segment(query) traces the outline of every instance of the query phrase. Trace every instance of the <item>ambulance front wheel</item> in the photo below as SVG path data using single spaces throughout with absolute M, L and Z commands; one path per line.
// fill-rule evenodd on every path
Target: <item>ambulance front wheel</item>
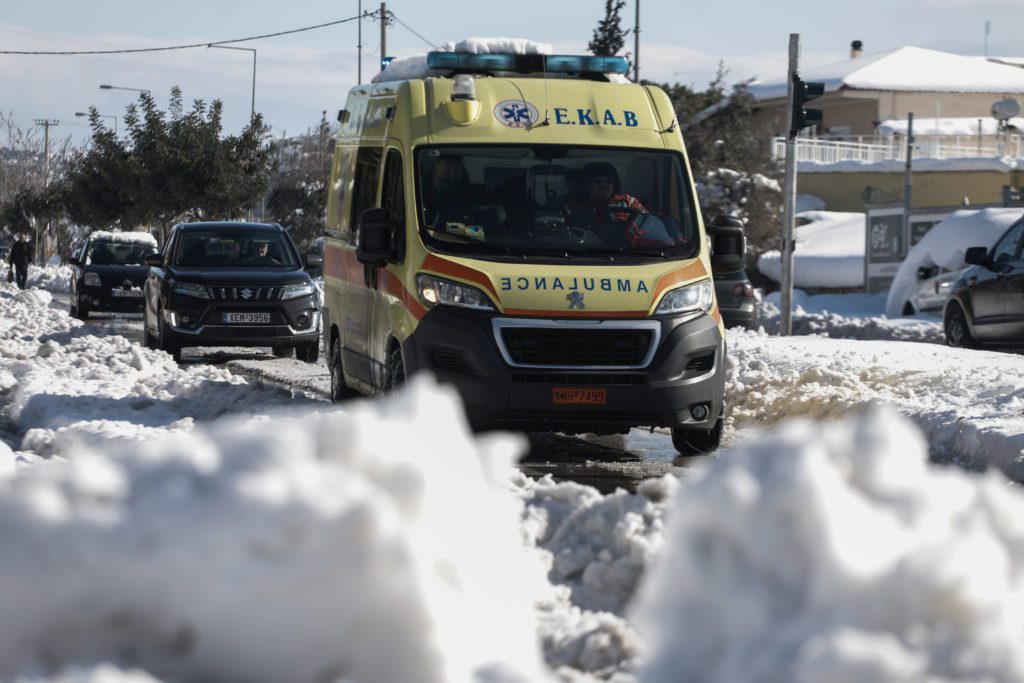
M 329 360 L 329 364 L 331 384 L 331 402 L 338 402 L 354 396 L 355 392 L 345 383 L 343 370 L 340 340 L 338 337 L 334 337 L 331 343 Z
M 689 457 L 708 454 L 718 449 L 721 443 L 723 420 L 720 416 L 711 430 L 677 427 L 672 429 L 672 444 L 681 455 Z
M 405 383 L 405 373 L 404 362 L 401 347 L 396 341 L 392 345 L 387 355 L 388 387 L 389 392 L 396 390 Z

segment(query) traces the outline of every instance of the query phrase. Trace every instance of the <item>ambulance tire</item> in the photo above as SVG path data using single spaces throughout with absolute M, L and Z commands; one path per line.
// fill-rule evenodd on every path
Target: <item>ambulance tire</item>
M 405 382 L 406 377 L 405 374 L 404 361 L 400 345 L 396 342 L 392 346 L 387 355 L 387 369 L 388 385 L 387 390 L 389 393 L 401 387 Z
M 689 457 L 693 456 L 706 455 L 718 449 L 721 443 L 723 418 L 719 417 L 712 429 L 708 430 L 678 427 L 672 429 L 672 443 L 681 456 Z
M 345 384 L 343 371 L 340 340 L 338 337 L 334 337 L 331 343 L 329 359 L 328 359 L 331 381 L 330 397 L 332 402 L 338 402 L 355 396 L 357 393 Z

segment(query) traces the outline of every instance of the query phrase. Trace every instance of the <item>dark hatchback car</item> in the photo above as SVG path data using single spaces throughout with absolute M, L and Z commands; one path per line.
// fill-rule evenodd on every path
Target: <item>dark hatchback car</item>
M 164 349 L 178 359 L 183 346 L 227 346 L 272 347 L 278 357 L 290 356 L 294 349 L 298 360 L 315 363 L 319 354 L 320 316 L 318 291 L 304 268 L 321 266 L 318 258 L 308 257 L 304 265 L 288 233 L 280 225 L 234 222 L 183 223 L 174 227 L 162 252 L 147 259 L 151 267 L 145 286 L 144 331 L 147 347 Z
M 1009 227 L 991 250 L 982 246 L 968 248 L 964 259 L 969 265 L 955 282 L 944 309 L 944 327 L 947 343 L 951 346 L 967 348 L 992 347 L 1024 348 L 1024 242 L 1024 217 Z
M 750 281 L 745 271 L 741 270 L 736 272 L 720 274 L 716 272 L 713 277 L 718 307 L 723 319 L 723 324 L 727 329 L 739 327 L 749 330 L 757 330 L 760 324 L 759 307 L 754 295 L 754 291 Z
M 151 234 L 140 232 L 93 232 L 73 254 L 69 260 L 73 270 L 70 286 L 70 314 L 84 320 L 89 317 L 90 312 L 141 312 L 143 307 L 143 288 L 149 268 L 146 264 L 145 257 L 157 253 L 157 242 Z

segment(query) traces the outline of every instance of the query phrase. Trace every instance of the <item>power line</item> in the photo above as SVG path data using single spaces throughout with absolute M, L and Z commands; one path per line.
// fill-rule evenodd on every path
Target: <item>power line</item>
M 73 51 L 26 51 L 0 50 L 0 54 L 17 55 L 87 55 L 120 54 L 154 52 L 180 50 L 242 42 L 303 32 L 341 24 L 359 19 L 358 15 L 353 17 L 301 28 L 260 35 L 234 39 L 163 47 L 109 50 Z
M 388 11 L 388 13 L 392 19 L 401 25 L 430 46 L 435 48 L 438 46 L 427 39 L 413 29 L 396 16 L 394 12 Z

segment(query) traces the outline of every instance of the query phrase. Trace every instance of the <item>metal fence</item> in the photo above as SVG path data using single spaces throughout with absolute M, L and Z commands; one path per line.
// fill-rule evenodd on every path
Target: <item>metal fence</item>
M 856 161 L 871 163 L 889 160 L 906 161 L 906 139 L 902 135 L 882 138 L 858 138 L 854 140 L 839 140 L 812 138 L 796 138 L 797 161 L 815 162 L 825 164 L 832 164 L 844 161 Z M 937 136 L 933 137 L 915 136 L 914 158 L 932 158 L 943 159 L 989 157 L 1005 157 L 1022 158 L 1024 150 L 1020 136 L 1014 135 L 1000 138 L 969 136 Z M 772 141 L 772 160 L 781 160 L 785 158 L 786 138 L 776 136 Z

